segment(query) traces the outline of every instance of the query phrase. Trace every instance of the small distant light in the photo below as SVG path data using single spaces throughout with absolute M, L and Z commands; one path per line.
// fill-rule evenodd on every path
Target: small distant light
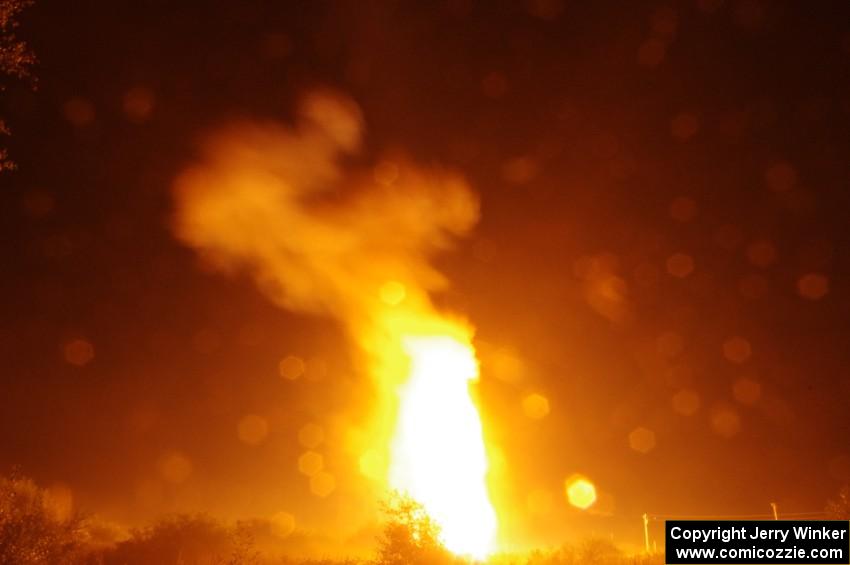
M 159 459 L 158 469 L 160 474 L 164 480 L 173 483 L 178 484 L 186 481 L 192 473 L 193 467 L 191 460 L 181 452 L 174 451 L 165 454 Z
M 797 285 L 798 291 L 801 297 L 810 300 L 819 300 L 828 294 L 830 289 L 830 283 L 829 279 L 826 275 L 819 273 L 809 273 L 799 278 Z
M 271 528 L 274 535 L 280 538 L 287 538 L 295 531 L 296 523 L 295 516 L 289 512 L 281 511 L 272 516 L 270 520 Z
M 675 253 L 667 259 L 666 266 L 669 274 L 678 278 L 684 278 L 690 275 L 694 270 L 694 260 L 690 255 L 683 253 Z
M 730 362 L 739 364 L 743 363 L 749 359 L 752 353 L 751 343 L 745 338 L 738 336 L 734 336 L 727 339 L 723 344 L 723 355 Z
M 268 435 L 269 429 L 268 422 L 260 416 L 254 414 L 250 414 L 243 417 L 239 422 L 237 426 L 237 433 L 238 437 L 243 443 L 254 446 L 263 442 Z
M 391 306 L 395 306 L 401 303 L 405 299 L 407 291 L 405 286 L 398 281 L 392 280 L 384 283 L 380 288 L 379 292 L 381 300 L 386 304 Z
M 700 126 L 699 120 L 694 114 L 688 113 L 680 113 L 673 118 L 670 127 L 671 135 L 679 141 L 686 141 L 690 139 L 698 133 Z
M 523 400 L 522 405 L 523 411 L 527 417 L 537 420 L 544 418 L 549 414 L 550 409 L 549 400 L 544 396 L 537 393 L 527 395 Z
M 310 491 L 316 496 L 323 498 L 328 496 L 335 490 L 336 484 L 335 477 L 327 472 L 323 471 L 313 475 L 310 479 Z
M 322 427 L 314 423 L 309 423 L 300 428 L 298 435 L 299 443 L 303 446 L 309 449 L 314 449 L 322 443 L 324 439 L 324 431 Z
M 736 380 L 733 386 L 733 395 L 736 401 L 742 404 L 751 405 L 756 403 L 761 398 L 761 386 L 758 381 L 747 377 Z
M 672 404 L 674 411 L 683 416 L 693 416 L 699 409 L 701 404 L 699 395 L 695 392 L 687 389 L 683 389 L 675 394 L 672 398 Z
M 568 502 L 573 506 L 580 509 L 585 510 L 589 508 L 595 503 L 597 498 L 596 489 L 593 483 L 588 479 L 580 475 L 574 475 L 565 481 L 565 492 Z
M 82 367 L 90 363 L 93 359 L 95 354 L 93 345 L 87 339 L 77 338 L 69 341 L 64 345 L 63 350 L 64 357 L 67 363 L 78 367 Z
M 639 47 L 637 57 L 638 64 L 644 67 L 652 68 L 656 67 L 662 63 L 666 55 L 666 42 L 656 38 L 652 38 L 643 42 Z
M 711 422 L 713 430 L 719 435 L 725 438 L 730 438 L 736 435 L 740 430 L 740 419 L 736 411 L 730 408 L 719 408 L 712 413 Z
M 784 192 L 790 190 L 796 185 L 797 179 L 797 173 L 793 166 L 786 162 L 777 162 L 768 167 L 765 172 L 765 180 L 768 188 L 776 192 Z
M 291 355 L 281 360 L 279 364 L 279 373 L 282 378 L 289 380 L 296 380 L 305 373 L 305 365 L 303 360 L 299 357 Z
M 656 442 L 655 432 L 644 427 L 639 427 L 630 432 L 628 437 L 629 445 L 631 449 L 643 454 L 647 454 L 655 448 Z
M 324 466 L 324 460 L 322 455 L 313 451 L 306 451 L 298 458 L 298 468 L 301 473 L 309 477 L 314 476 L 322 470 Z
M 65 118 L 73 125 L 77 127 L 85 127 L 93 122 L 95 115 L 94 107 L 89 100 L 81 98 L 73 98 L 64 103 L 63 111 Z
M 691 221 L 697 215 L 697 204 L 692 198 L 681 196 L 674 199 L 671 203 L 669 209 L 670 216 L 675 220 L 684 223 Z

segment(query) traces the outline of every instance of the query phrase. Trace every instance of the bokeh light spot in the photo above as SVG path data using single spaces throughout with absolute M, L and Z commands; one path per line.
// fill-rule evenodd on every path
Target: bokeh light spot
M 746 251 L 749 262 L 755 266 L 764 268 L 769 266 L 776 261 L 777 253 L 776 249 L 770 240 L 758 240 L 750 243 L 747 247 Z
M 677 392 L 672 398 L 672 404 L 674 411 L 683 416 L 692 416 L 699 410 L 701 402 L 699 396 L 695 391 L 688 389 L 684 389 Z
M 544 396 L 537 393 L 526 395 L 522 402 L 522 408 L 525 415 L 532 419 L 538 420 L 548 416 L 550 409 L 549 400 Z
M 391 161 L 384 160 L 377 164 L 373 170 L 373 177 L 380 185 L 388 186 L 392 185 L 399 177 L 399 168 L 397 164 Z
M 323 498 L 328 496 L 335 490 L 336 484 L 335 477 L 327 472 L 323 471 L 313 475 L 310 479 L 310 491 L 316 496 Z
M 386 305 L 395 306 L 401 303 L 406 298 L 406 288 L 402 283 L 393 280 L 385 282 L 380 288 L 379 293 L 381 299 Z
M 656 347 L 658 352 L 663 355 L 669 357 L 674 357 L 680 354 L 684 346 L 684 339 L 676 332 L 669 331 L 661 334 L 656 340 Z
M 574 475 L 565 480 L 565 491 L 566 497 L 570 505 L 583 510 L 590 508 L 596 501 L 597 497 L 595 485 L 588 479 L 580 475 Z
M 810 300 L 819 300 L 828 294 L 830 286 L 829 279 L 826 275 L 819 273 L 808 273 L 799 278 L 797 282 L 797 288 L 801 297 Z
M 63 353 L 65 361 L 70 364 L 78 367 L 82 367 L 90 363 L 93 359 L 95 354 L 93 345 L 88 340 L 81 338 L 75 338 L 65 343 L 63 347 Z
M 502 97 L 507 93 L 508 87 L 508 83 L 504 74 L 497 72 L 492 72 L 483 78 L 481 84 L 483 93 L 490 98 L 497 99 Z
M 679 141 L 686 141 L 698 133 L 700 125 L 698 118 L 694 114 L 688 113 L 680 113 L 671 120 L 671 135 Z
M 139 123 L 149 119 L 152 114 L 154 108 L 155 100 L 153 93 L 150 89 L 143 87 L 136 87 L 127 91 L 123 98 L 123 109 L 125 114 L 129 120 Z
M 384 474 L 387 468 L 387 458 L 377 450 L 371 449 L 363 453 L 360 457 L 358 462 L 359 470 L 364 476 L 374 480 L 379 480 Z
M 193 466 L 191 460 L 183 453 L 176 451 L 165 453 L 160 459 L 158 465 L 158 469 L 161 477 L 168 482 L 177 484 L 185 482 L 189 478 L 193 471 Z
M 787 191 L 793 188 L 797 181 L 797 174 L 795 168 L 785 161 L 772 164 L 765 170 L 765 182 L 770 189 L 776 192 L 782 192 Z
M 727 339 L 723 344 L 722 348 L 724 357 L 730 362 L 739 364 L 743 363 L 749 359 L 752 353 L 751 343 L 745 338 L 738 336 L 734 336 Z
M 538 166 L 535 160 L 527 156 L 523 156 L 510 159 L 502 166 L 502 176 L 504 180 L 510 183 L 519 185 L 528 183 L 536 177 L 538 172 Z
M 63 107 L 63 112 L 66 119 L 73 125 L 77 127 L 85 127 L 93 122 L 95 115 L 94 107 L 91 102 L 82 98 L 72 98 L 65 103 Z
M 731 408 L 723 407 L 715 410 L 711 417 L 711 425 L 715 433 L 725 438 L 730 438 L 736 435 L 740 430 L 740 419 L 737 412 Z
M 324 431 L 322 427 L 314 423 L 309 423 L 300 428 L 298 435 L 299 443 L 303 446 L 309 449 L 314 449 L 322 443 L 324 439 Z
M 305 373 L 305 363 L 301 358 L 293 355 L 289 355 L 279 362 L 279 373 L 282 378 L 289 380 L 296 380 Z
M 694 270 L 694 260 L 690 255 L 683 253 L 675 253 L 668 258 L 666 262 L 667 270 L 669 274 L 678 278 L 684 278 L 690 275 Z
M 257 445 L 263 442 L 268 435 L 269 429 L 267 420 L 256 414 L 248 414 L 241 419 L 237 426 L 237 435 L 240 441 L 249 445 Z
M 674 199 L 671 203 L 669 209 L 670 216 L 675 220 L 684 223 L 691 221 L 697 215 L 697 206 L 695 201 L 692 198 L 681 196 Z
M 742 404 L 751 405 L 756 403 L 761 398 L 761 386 L 759 382 L 751 378 L 744 377 L 737 379 L 733 385 L 733 395 L 736 401 Z
M 640 453 L 646 454 L 653 450 L 656 444 L 656 440 L 655 433 L 647 428 L 643 427 L 638 427 L 631 431 L 628 437 L 629 445 L 631 449 Z
M 287 538 L 295 531 L 296 523 L 295 515 L 288 512 L 282 511 L 273 515 L 270 520 L 271 528 L 274 535 L 280 538 Z
M 651 68 L 656 67 L 662 63 L 666 55 L 666 42 L 657 38 L 652 38 L 643 42 L 638 49 L 637 58 L 638 64 L 644 67 Z
M 298 458 L 298 468 L 301 473 L 309 477 L 314 476 L 323 470 L 324 464 L 323 456 L 315 451 L 306 451 Z

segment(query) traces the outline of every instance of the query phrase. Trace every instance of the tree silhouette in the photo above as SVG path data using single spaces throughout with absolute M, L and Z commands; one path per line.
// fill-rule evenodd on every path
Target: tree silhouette
M 52 506 L 50 498 L 44 490 L 36 486 L 31 480 L 13 476 L 9 478 L 0 477 L 0 564 L 34 565 L 64 563 L 72 563 L 82 554 L 84 545 L 83 521 L 78 515 L 63 515 Z
M 440 530 L 438 525 L 427 513 L 422 505 L 408 496 L 394 492 L 383 505 L 382 509 L 386 517 L 386 522 L 379 540 L 378 557 L 375 565 L 437 565 L 461 562 L 447 551 L 440 541 Z
M 828 500 L 825 510 L 826 513 L 830 519 L 841 520 L 850 520 L 850 485 L 844 485 L 840 490 L 836 498 Z
M 16 30 L 19 24 L 18 19 L 19 13 L 32 4 L 32 0 L 0 0 L 0 80 L 0 91 L 5 90 L 7 78 L 32 80 L 31 70 L 36 59 L 26 43 L 17 37 Z M 15 169 L 15 163 L 11 160 L 5 147 L 0 147 L 0 171 Z M 0 135 L 8 135 L 10 131 L 4 119 L 0 118 Z

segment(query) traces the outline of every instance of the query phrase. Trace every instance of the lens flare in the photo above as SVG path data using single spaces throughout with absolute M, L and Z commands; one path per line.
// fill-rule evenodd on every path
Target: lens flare
M 405 492 L 421 503 L 432 518 L 440 525 L 443 544 L 453 553 L 484 559 L 492 550 L 496 529 L 496 516 L 487 491 L 486 477 L 488 466 L 480 418 L 468 386 L 478 378 L 478 366 L 471 344 L 450 336 L 433 336 L 409 336 L 402 338 L 402 346 L 409 359 L 409 378 L 398 388 L 399 402 L 396 429 L 391 448 L 390 483 L 393 488 Z

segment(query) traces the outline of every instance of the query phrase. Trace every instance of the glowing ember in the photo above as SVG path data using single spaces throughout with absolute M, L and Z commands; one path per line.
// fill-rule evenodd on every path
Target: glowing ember
M 442 540 L 448 549 L 457 554 L 483 558 L 492 550 L 496 528 L 496 516 L 488 495 L 486 483 L 487 461 L 479 415 L 469 392 L 469 382 L 477 380 L 478 369 L 472 345 L 449 336 L 403 337 L 402 345 L 410 360 L 409 379 L 399 388 L 400 402 L 390 470 L 390 482 L 393 487 L 408 494 L 421 503 L 441 528 Z

